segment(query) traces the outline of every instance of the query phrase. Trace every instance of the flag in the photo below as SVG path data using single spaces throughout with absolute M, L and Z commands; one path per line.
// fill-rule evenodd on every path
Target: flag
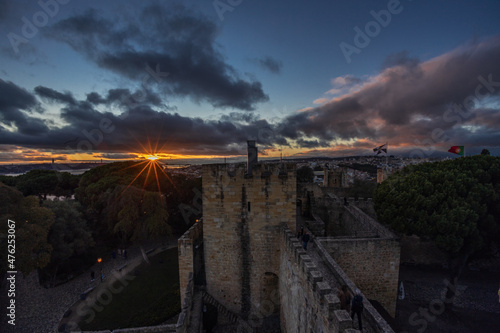
M 448 152 L 456 154 L 462 156 L 464 156 L 464 146 L 452 146 L 448 151 Z
M 379 146 L 375 148 L 373 148 L 373 151 L 378 155 L 383 152 L 387 154 L 387 142 L 386 144 Z

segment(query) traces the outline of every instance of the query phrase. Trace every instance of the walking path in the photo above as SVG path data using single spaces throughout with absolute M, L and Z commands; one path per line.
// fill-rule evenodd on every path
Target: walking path
M 99 276 L 101 268 L 106 277 L 114 276 L 113 271 L 127 263 L 127 267 L 123 271 L 128 272 L 142 262 L 143 257 L 139 247 L 128 248 L 128 259 L 119 258 L 113 259 L 109 256 L 103 256 L 103 262 L 92 267 L 85 273 L 78 276 L 66 283 L 56 287 L 47 289 L 39 285 L 38 276 L 35 272 L 24 279 L 19 272 L 16 281 L 16 305 L 16 323 L 15 328 L 9 325 L 0 331 L 7 333 L 50 333 L 57 332 L 64 314 L 71 308 L 71 316 L 62 321 L 66 322 L 70 319 L 76 319 L 75 315 L 81 294 L 90 288 L 95 288 L 92 294 L 96 295 L 101 289 L 109 286 L 113 279 L 105 279 L 102 284 Z M 171 248 L 177 247 L 177 239 L 172 239 L 167 242 L 159 242 L 155 244 L 148 244 L 146 248 L 156 248 L 154 253 Z M 96 273 L 95 280 L 90 283 L 90 274 L 92 270 Z

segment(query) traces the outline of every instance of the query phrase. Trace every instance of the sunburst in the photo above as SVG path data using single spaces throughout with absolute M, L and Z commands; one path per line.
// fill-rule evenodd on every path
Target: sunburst
M 124 169 L 136 167 L 143 166 L 142 168 L 130 183 L 126 187 L 119 196 L 121 197 L 126 190 L 130 188 L 143 173 L 146 172 L 146 176 L 144 182 L 142 185 L 143 192 L 145 189 L 147 184 L 150 177 L 154 177 L 158 188 L 158 192 L 161 198 L 162 192 L 160 184 L 160 178 L 163 174 L 173 187 L 176 192 L 178 190 L 170 177 L 165 171 L 160 161 L 161 156 L 166 154 L 160 153 L 164 150 L 165 145 L 164 145 L 158 149 L 158 141 L 153 149 L 152 145 L 148 137 L 147 147 L 140 143 L 139 144 L 143 151 L 140 154 L 140 158 L 144 160 L 136 164 L 130 166 Z M 164 203 L 162 199 L 162 204 Z

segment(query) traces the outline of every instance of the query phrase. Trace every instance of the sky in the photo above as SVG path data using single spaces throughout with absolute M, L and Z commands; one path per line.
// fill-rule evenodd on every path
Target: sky
M 453 145 L 465 146 L 466 155 L 478 154 L 485 148 L 496 156 L 500 152 L 500 1 L 428 0 L 333 1 L 329 0 L 300 1 L 228 0 L 141 1 L 123 0 L 96 1 L 58 0 L 0 0 L 0 163 L 60 162 L 137 159 L 156 154 L 163 161 L 200 161 L 241 158 L 246 155 L 246 140 L 256 140 L 260 157 L 296 157 L 373 155 L 373 147 L 388 143 L 388 154 L 416 157 L 453 156 L 446 151 Z

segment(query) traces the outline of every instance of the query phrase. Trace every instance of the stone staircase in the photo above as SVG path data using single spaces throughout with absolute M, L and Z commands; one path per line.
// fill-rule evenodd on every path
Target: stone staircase
M 212 305 L 216 307 L 218 312 L 223 314 L 224 316 L 228 318 L 230 322 L 234 323 L 238 323 L 239 319 L 240 320 L 239 316 L 229 310 L 221 304 L 209 294 L 205 291 L 203 291 L 203 298 L 204 302 L 205 302 Z

